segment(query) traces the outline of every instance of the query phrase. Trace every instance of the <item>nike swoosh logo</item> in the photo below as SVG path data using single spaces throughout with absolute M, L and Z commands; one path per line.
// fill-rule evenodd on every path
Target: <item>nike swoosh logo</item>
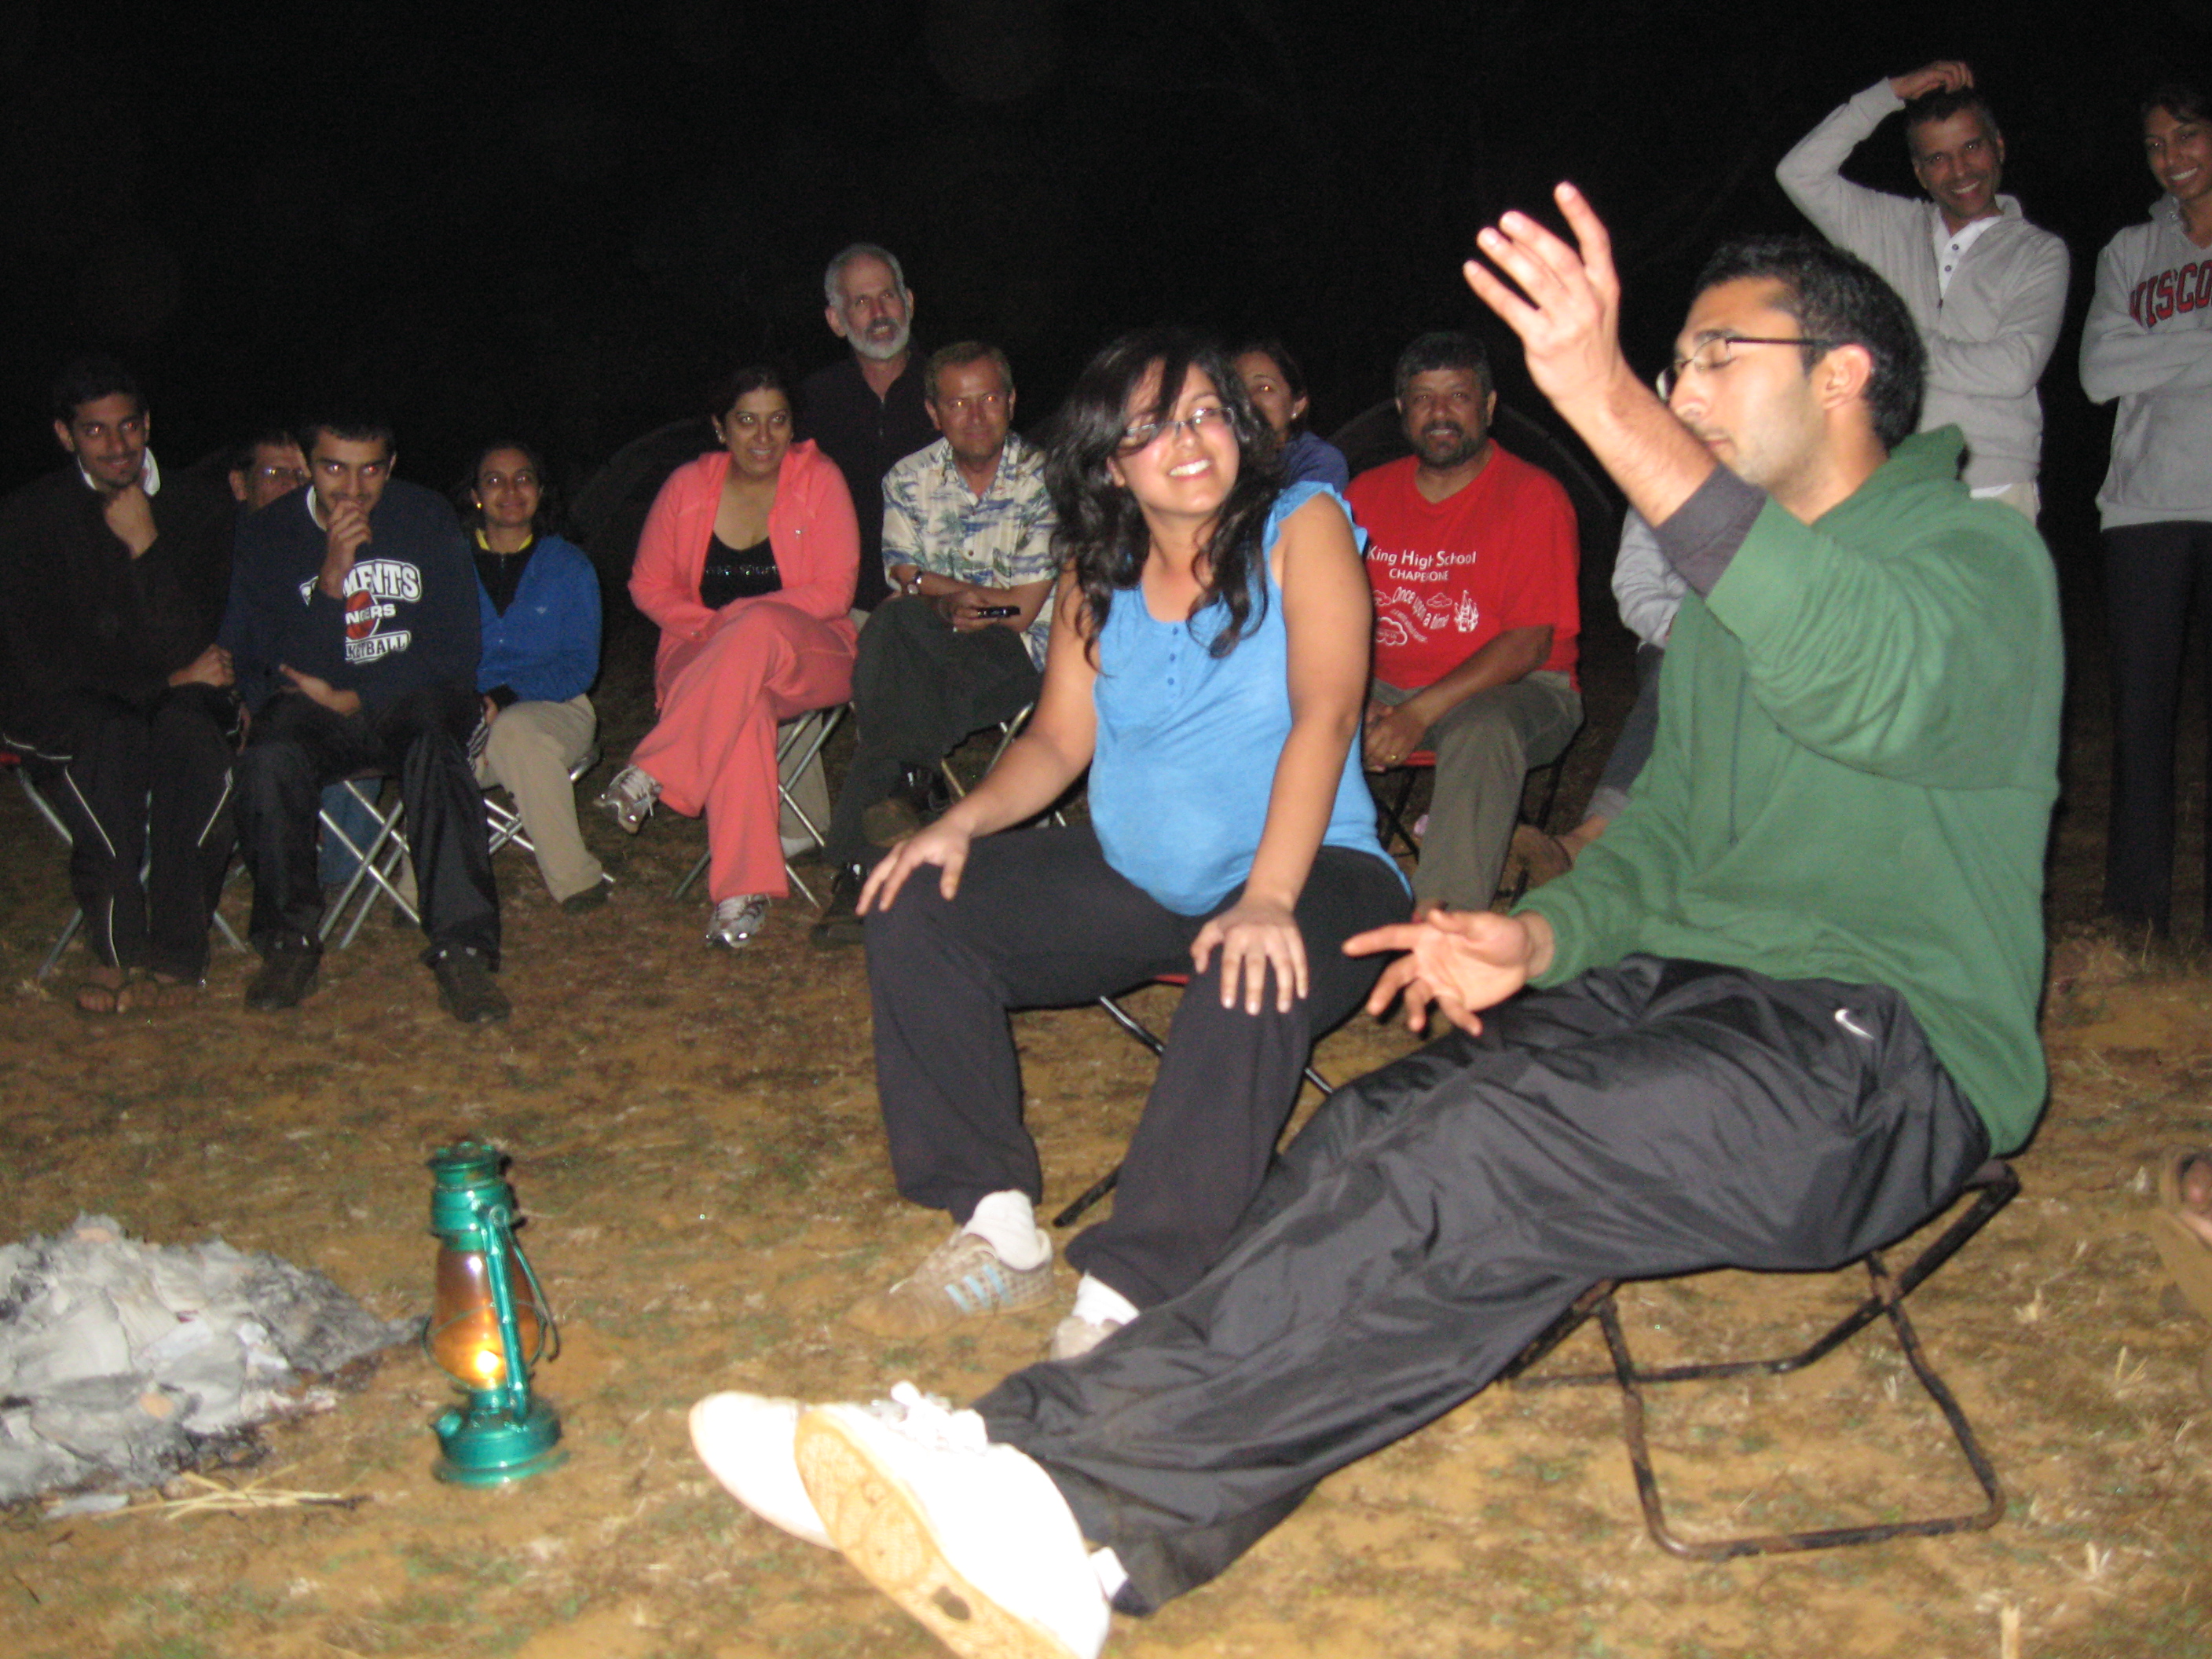
M 1856 1023 L 1848 1009 L 1839 1008 L 1833 1012 L 1836 1023 L 1848 1031 L 1863 1039 L 1873 1040 L 1874 1034 Z

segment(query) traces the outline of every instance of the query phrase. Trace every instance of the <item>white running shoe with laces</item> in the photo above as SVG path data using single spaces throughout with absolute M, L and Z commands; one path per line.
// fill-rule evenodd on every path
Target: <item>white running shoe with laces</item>
M 1039 1465 L 1014 1448 L 989 1443 L 981 1419 L 972 1411 L 951 1412 L 903 1382 L 892 1390 L 891 1410 L 848 1406 L 816 1407 L 800 1415 L 794 1443 L 799 1476 L 827 1534 L 858 1570 L 958 1654 L 971 1659 L 1096 1659 L 1109 1631 L 1110 1609 L 1077 1522 L 1058 1489 Z
M 599 809 L 606 812 L 623 832 L 635 836 L 652 811 L 661 790 L 659 782 L 638 767 L 626 764 L 615 775 L 592 804 Z
M 763 925 L 771 900 L 765 895 L 742 895 L 718 901 L 705 939 L 710 946 L 732 950 L 738 949 L 754 937 Z

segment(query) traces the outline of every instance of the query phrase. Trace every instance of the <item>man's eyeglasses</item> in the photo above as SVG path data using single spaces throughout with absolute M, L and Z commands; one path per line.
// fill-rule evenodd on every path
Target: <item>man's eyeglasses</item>
M 975 396 L 953 398 L 941 400 L 939 406 L 946 411 L 957 416 L 963 416 L 974 411 L 996 412 L 1006 403 L 1006 394 L 999 391 Z
M 1194 410 L 1191 416 L 1177 420 L 1147 422 L 1128 427 L 1116 443 L 1116 451 L 1126 455 L 1142 450 L 1164 437 L 1171 436 L 1187 427 L 1194 437 L 1203 437 L 1206 428 L 1217 426 L 1233 432 L 1233 423 L 1228 409 L 1219 406 L 1206 406 Z
M 1711 373 L 1726 368 L 1733 360 L 1736 348 L 1748 346 L 1795 346 L 1831 351 L 1844 342 L 1812 337 L 1765 337 L 1718 335 L 1703 341 L 1687 356 L 1678 356 L 1656 378 L 1656 389 L 1662 401 L 1668 401 L 1689 369 L 1694 368 L 1701 373 Z

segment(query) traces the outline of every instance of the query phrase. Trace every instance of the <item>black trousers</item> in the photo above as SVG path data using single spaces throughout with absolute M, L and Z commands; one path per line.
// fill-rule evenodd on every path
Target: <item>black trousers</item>
M 144 969 L 196 981 L 207 969 L 210 925 L 234 842 L 231 810 L 232 772 L 239 714 L 236 699 L 228 690 L 191 684 L 166 689 L 148 705 L 88 690 L 44 699 L 31 730 L 9 738 L 33 768 L 32 775 L 71 831 L 70 882 L 91 947 L 104 965 Z
M 281 694 L 259 712 L 239 761 L 236 808 L 242 855 L 255 884 L 250 938 L 264 956 L 275 949 L 315 949 L 322 906 L 316 840 L 319 793 L 330 783 L 365 771 L 398 775 L 404 809 L 404 835 L 418 884 L 419 909 L 433 955 L 447 948 L 473 948 L 496 967 L 501 943 L 497 896 L 490 861 L 485 811 L 465 747 L 482 716 L 480 698 L 465 686 L 420 688 L 383 707 L 343 717 L 295 693 Z
M 927 869 L 909 878 L 891 908 L 870 915 L 866 932 L 878 1091 L 895 1176 L 902 1195 L 965 1221 L 985 1194 L 1010 1188 L 1042 1199 L 1040 1159 L 1023 1121 L 1021 1086 L 1009 1009 L 1078 1006 L 1192 967 L 1188 948 L 1206 919 L 1170 912 L 1107 865 L 1090 826 L 1018 830 L 975 842 L 957 898 L 948 905 Z M 1308 996 L 1278 1013 L 1271 979 L 1260 1015 L 1220 1007 L 1220 952 L 1186 989 L 1122 1170 L 1111 1216 L 1073 1240 L 1066 1256 L 1142 1308 L 1192 1285 L 1223 1248 L 1266 1173 L 1314 1041 L 1352 1013 L 1380 972 L 1381 959 L 1345 957 L 1340 945 L 1352 933 L 1407 917 L 1409 899 L 1395 868 L 1370 854 L 1322 848 L 1296 909 L 1310 965 Z
M 1084 1358 L 1016 1372 L 976 1404 L 994 1440 L 1018 1447 L 1048 1469 L 1093 1543 L 1112 1546 L 1130 1576 L 1127 1611 L 1146 1611 L 1213 1577 L 1288 1514 L 1322 1476 L 1415 1430 L 1475 1394 L 1592 1283 L 1726 1267 L 1828 1270 L 1905 1235 L 1936 1212 L 1988 1157 L 1987 1136 L 1895 992 L 1825 981 L 1782 981 L 1705 964 L 1635 957 L 1492 1011 L 1480 1039 L 1455 1033 L 1336 1092 L 1284 1153 L 1224 1259 L 1194 1287 L 1125 1328 Z
M 879 605 L 860 632 L 852 680 L 852 700 L 858 736 L 855 749 L 832 815 L 825 850 L 832 863 L 862 863 L 872 855 L 863 829 L 866 810 L 889 796 L 908 766 L 933 767 L 972 732 L 1011 718 L 1036 699 L 1042 682 L 1019 636 L 1010 629 L 995 625 L 964 634 L 952 628 L 925 598 L 902 595 Z
M 2170 929 L 2175 836 L 2175 735 L 2185 649 L 2191 629 L 2200 641 L 2212 641 L 2212 522 L 2174 521 L 2116 528 L 2103 532 L 2115 724 L 2112 784 L 2104 908 L 2116 916 L 2166 932 Z M 2207 837 L 2207 918 L 2212 918 L 2212 837 Z M 2212 714 L 2212 676 L 2208 676 L 2208 712 Z

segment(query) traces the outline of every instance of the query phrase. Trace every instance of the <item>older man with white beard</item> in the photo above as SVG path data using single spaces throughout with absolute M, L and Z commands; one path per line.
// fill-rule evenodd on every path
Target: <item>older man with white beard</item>
M 826 319 L 831 331 L 852 347 L 849 356 L 806 378 L 799 391 L 797 437 L 813 440 L 841 468 L 850 490 L 860 531 L 860 577 L 855 605 L 870 611 L 887 595 L 881 556 L 884 477 L 894 464 L 935 441 L 939 434 L 925 408 L 923 377 L 911 351 L 910 330 L 914 299 L 896 256 L 875 244 L 856 243 L 838 252 L 825 270 Z

